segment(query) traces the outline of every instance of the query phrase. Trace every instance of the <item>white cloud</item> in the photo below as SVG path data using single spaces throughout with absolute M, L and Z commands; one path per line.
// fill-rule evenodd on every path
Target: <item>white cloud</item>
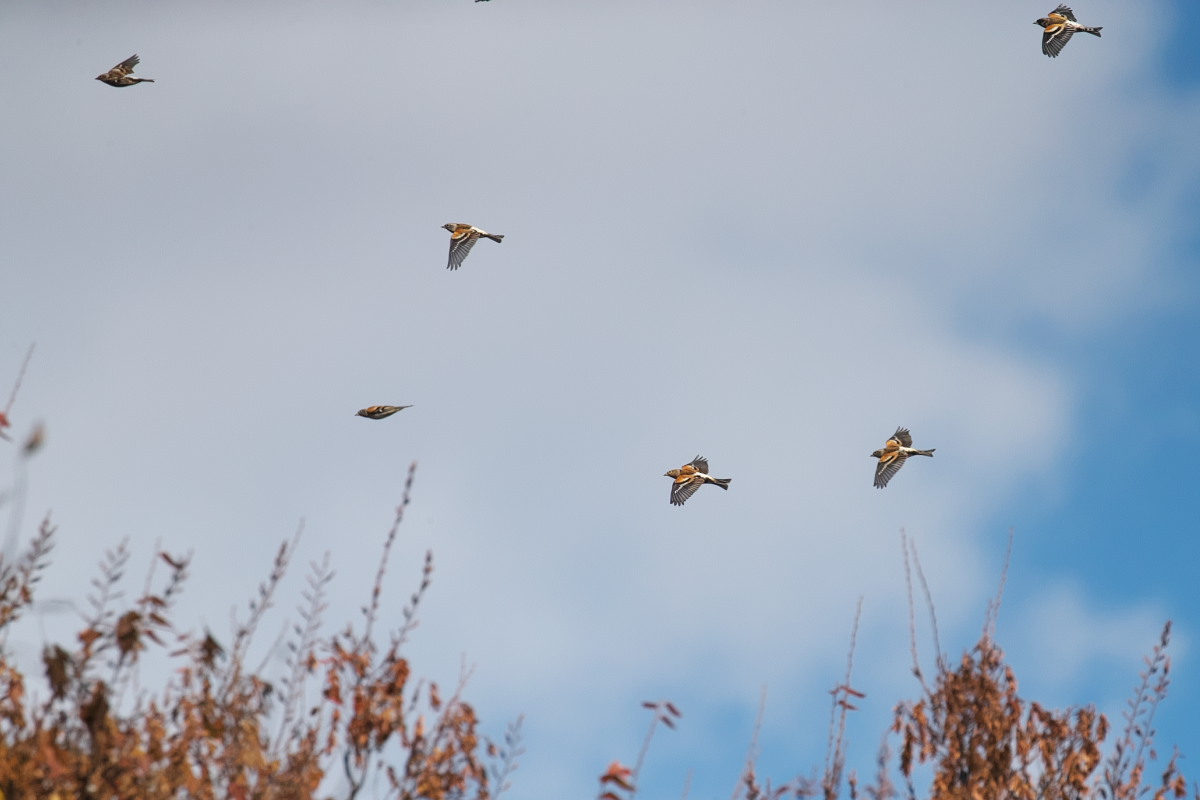
M 1014 647 L 1025 651 L 1024 659 L 1036 659 L 1036 682 L 1047 689 L 1062 694 L 1072 695 L 1098 687 L 1089 686 L 1091 677 L 1115 667 L 1128 671 L 1127 683 L 1132 687 L 1142 666 L 1142 655 L 1148 655 L 1168 616 L 1156 602 L 1145 602 L 1134 607 L 1106 609 L 1082 587 L 1072 582 L 1062 581 L 1048 586 L 1040 595 L 1023 600 L 1010 636 Z M 1077 696 L 1067 703 L 1081 702 Z

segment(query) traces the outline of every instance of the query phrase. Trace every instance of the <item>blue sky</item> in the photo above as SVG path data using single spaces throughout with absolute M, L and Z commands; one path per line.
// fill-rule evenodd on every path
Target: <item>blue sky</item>
M 306 530 L 290 589 L 299 598 L 304 564 L 330 550 L 336 571 L 330 628 L 358 613 L 410 461 L 420 462 L 412 506 L 390 571 L 395 625 L 429 548 L 438 566 L 410 652 L 417 673 L 452 684 L 464 656 L 476 669 L 467 693 L 493 736 L 523 712 L 527 741 L 514 797 L 588 796 L 609 760 L 633 760 L 645 728 L 644 699 L 673 699 L 686 713 L 679 729 L 657 739 L 645 777 L 647 793 L 678 793 L 690 768 L 693 798 L 729 793 L 741 767 L 763 685 L 768 693 L 760 772 L 782 781 L 822 763 L 830 688 L 841 681 L 854 606 L 862 598 L 855 685 L 868 694 L 851 730 L 853 764 L 867 773 L 894 702 L 912 695 L 899 530 L 916 542 L 935 599 L 942 647 L 953 656 L 974 643 L 999 573 L 1009 528 L 1017 537 L 998 634 L 1029 697 L 1054 706 L 1094 702 L 1116 719 L 1166 618 L 1175 620 L 1173 693 L 1161 711 L 1159 743 L 1198 758 L 1195 565 L 1200 555 L 1186 455 L 1200 444 L 1197 89 L 1196 49 L 1131 6 L 1103 0 L 1074 7 L 1104 38 L 1078 37 L 1053 61 L 1038 52 L 1040 4 L 858 4 L 853 32 L 824 5 L 779 0 L 591 3 L 439 0 L 401 3 L 210 3 L 201 7 L 12 3 L 0 10 L 0 42 L 31 79 L 8 86 L 0 225 L 9 265 L 0 304 L 0 375 L 14 375 L 31 341 L 38 346 L 12 417 L 18 434 L 43 419 L 48 444 L 28 466 L 25 534 L 50 510 L 62 537 L 46 596 L 76 597 L 105 549 L 127 536 L 136 555 L 195 550 L 194 582 L 179 615 L 219 633 L 302 518 Z M 907 466 L 884 492 L 872 489 L 869 454 L 900 424 L 938 455 Z M 733 485 L 672 508 L 663 472 L 700 453 Z M 445 271 L 446 221 L 466 221 L 507 237 L 479 243 L 459 272 Z M 66 638 L 77 620 L 47 612 L 11 643 L 35 664 L 42 641 Z M 134 51 L 154 84 L 114 90 L 91 79 Z M 386 402 L 414 407 L 380 423 L 353 417 L 356 408 Z M 934 22 L 972 14 L 968 34 Z M 1177 2 L 1178 31 L 1198 12 Z

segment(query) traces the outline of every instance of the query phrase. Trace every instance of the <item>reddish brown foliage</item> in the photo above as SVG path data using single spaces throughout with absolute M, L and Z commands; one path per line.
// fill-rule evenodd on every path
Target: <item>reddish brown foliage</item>
M 930 793 L 931 798 L 1012 798 L 1022 800 L 1087 797 L 1091 775 L 1102 759 L 1100 745 L 1107 732 L 1107 721 L 1092 708 L 1054 712 L 1019 698 L 1014 673 L 1004 662 L 1001 649 L 985 636 L 970 653 L 964 654 L 957 670 L 940 670 L 934 690 L 915 703 L 903 703 L 897 708 L 895 730 L 901 733 L 900 768 L 905 779 L 911 778 L 916 763 L 933 762 L 935 767 Z
M 851 800 L 863 797 L 879 800 L 901 797 L 893 781 L 896 776 L 906 784 L 903 797 L 936 800 L 1125 800 L 1185 798 L 1189 787 L 1178 767 L 1178 753 L 1170 758 L 1156 781 L 1146 779 L 1150 762 L 1155 761 L 1153 719 L 1156 708 L 1167 693 L 1170 662 L 1166 655 L 1171 625 L 1167 623 L 1125 713 L 1125 731 L 1105 758 L 1103 745 L 1110 729 L 1107 719 L 1092 707 L 1052 710 L 1019 696 L 1016 676 L 992 636 L 1000 603 L 1000 593 L 990 605 L 983 633 L 974 648 L 962 656 L 956 668 L 939 656 L 935 681 L 927 685 L 918 664 L 915 640 L 913 644 L 914 669 L 923 690 L 918 700 L 896 705 L 891 733 L 900 739 L 895 759 L 886 739 L 881 748 L 875 782 L 864 786 L 853 771 L 844 781 L 846 718 L 866 696 L 851 685 L 857 614 L 844 681 L 834 688 L 825 768 L 815 777 L 800 777 L 778 787 L 759 779 L 755 764 L 756 742 L 734 793 L 735 800 L 773 800 L 785 797 L 818 797 L 835 800 L 846 787 Z M 631 800 L 637 793 L 637 778 L 642 756 L 632 771 L 615 761 L 601 777 L 601 800 Z M 913 565 L 929 600 L 929 593 L 915 559 Z M 663 704 L 643 704 L 656 711 L 656 725 Z M 1200 800 L 1200 789 L 1191 796 Z
M 123 546 L 107 555 L 91 601 L 93 610 L 73 647 L 61 643 L 47 646 L 42 656 L 46 689 L 27 694 L 26 676 L 0 652 L 0 791 L 5 798 L 231 798 L 235 800 L 315 797 L 321 786 L 334 787 L 340 796 L 354 797 L 376 770 L 385 782 L 373 784 L 373 795 L 436 800 L 489 797 L 489 775 L 483 766 L 475 712 L 457 693 L 443 700 L 434 684 L 413 687 L 411 667 L 399 652 L 433 568 L 427 557 L 421 589 L 405 610 L 405 625 L 380 653 L 371 636 L 384 570 L 381 566 L 362 632 L 349 627 L 326 640 L 318 634 L 325 586 L 332 576 L 326 565 L 314 567 L 303 621 L 290 648 L 292 673 L 280 682 L 286 693 L 280 698 L 272 682 L 246 669 L 246 650 L 294 551 L 295 543 L 282 546 L 271 574 L 250 606 L 249 618 L 236 629 L 228 652 L 209 631 L 202 635 L 177 631 L 170 620 L 171 605 L 185 583 L 190 558 L 161 555 L 169 571 L 159 590 L 148 589 L 126 608 L 117 607 L 127 554 Z M 45 568 L 55 530 L 46 522 L 19 562 L 0 565 L 0 634 L 29 608 L 39 573 Z M 124 691 L 144 654 L 170 640 L 179 644 L 169 655 L 178 665 L 165 687 L 124 703 Z M 385 546 L 384 562 L 408 501 L 413 472 Z M 309 678 L 322 680 L 315 702 L 306 703 L 302 684 Z M 336 766 L 342 777 L 326 781 Z

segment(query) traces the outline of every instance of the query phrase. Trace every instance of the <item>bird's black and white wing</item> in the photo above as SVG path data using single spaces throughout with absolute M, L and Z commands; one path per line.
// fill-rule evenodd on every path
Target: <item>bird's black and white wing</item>
M 1049 57 L 1057 57 L 1071 38 L 1074 32 L 1072 28 L 1060 23 L 1060 24 L 1048 26 L 1043 33 L 1042 52 Z
M 677 482 L 672 485 L 671 492 L 670 501 L 672 505 L 682 506 L 686 500 L 692 496 L 705 481 L 701 478 L 693 476 L 681 482 Z
M 479 238 L 475 231 L 467 230 L 459 234 L 452 235 L 449 252 L 448 269 L 454 270 L 459 268 Z
M 877 464 L 874 485 L 877 488 L 884 488 L 895 474 L 901 469 L 907 457 L 906 455 L 900 452 L 887 455 Z

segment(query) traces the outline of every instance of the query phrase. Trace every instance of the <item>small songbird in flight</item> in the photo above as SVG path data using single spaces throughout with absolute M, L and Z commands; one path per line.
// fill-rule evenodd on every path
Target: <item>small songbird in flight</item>
M 927 450 L 920 450 L 912 447 L 912 438 L 908 429 L 899 426 L 895 433 L 886 443 L 884 447 L 871 453 L 871 457 L 877 458 L 878 462 L 875 475 L 874 486 L 881 489 L 886 487 L 891 478 L 900 470 L 908 456 L 915 455 L 932 456 L 936 448 Z
M 446 223 L 442 227 L 451 232 L 451 238 L 449 254 L 448 269 L 454 270 L 458 269 L 478 239 L 484 237 L 499 243 L 505 236 L 501 234 L 491 234 L 465 223 Z
M 142 82 L 154 82 L 154 79 L 136 78 L 131 76 L 136 65 L 140 63 L 139 56 L 135 54 L 94 79 L 115 87 L 126 87 Z
M 1090 27 L 1079 24 L 1071 8 L 1065 5 L 1060 5 L 1046 17 L 1036 20 L 1034 24 L 1040 25 L 1044 30 L 1042 41 L 1042 52 L 1049 57 L 1057 57 L 1075 32 L 1086 32 L 1101 38 L 1102 27 Z
M 699 487 L 707 483 L 716 485 L 727 491 L 731 478 L 715 478 L 708 474 L 708 461 L 703 457 L 697 456 L 693 461 L 678 469 L 670 469 L 663 475 L 674 479 L 670 496 L 670 504 L 680 506 L 697 491 Z
M 377 406 L 371 406 L 357 411 L 355 415 L 377 420 L 383 419 L 404 409 L 411 407 L 411 405 L 396 406 L 382 405 Z

